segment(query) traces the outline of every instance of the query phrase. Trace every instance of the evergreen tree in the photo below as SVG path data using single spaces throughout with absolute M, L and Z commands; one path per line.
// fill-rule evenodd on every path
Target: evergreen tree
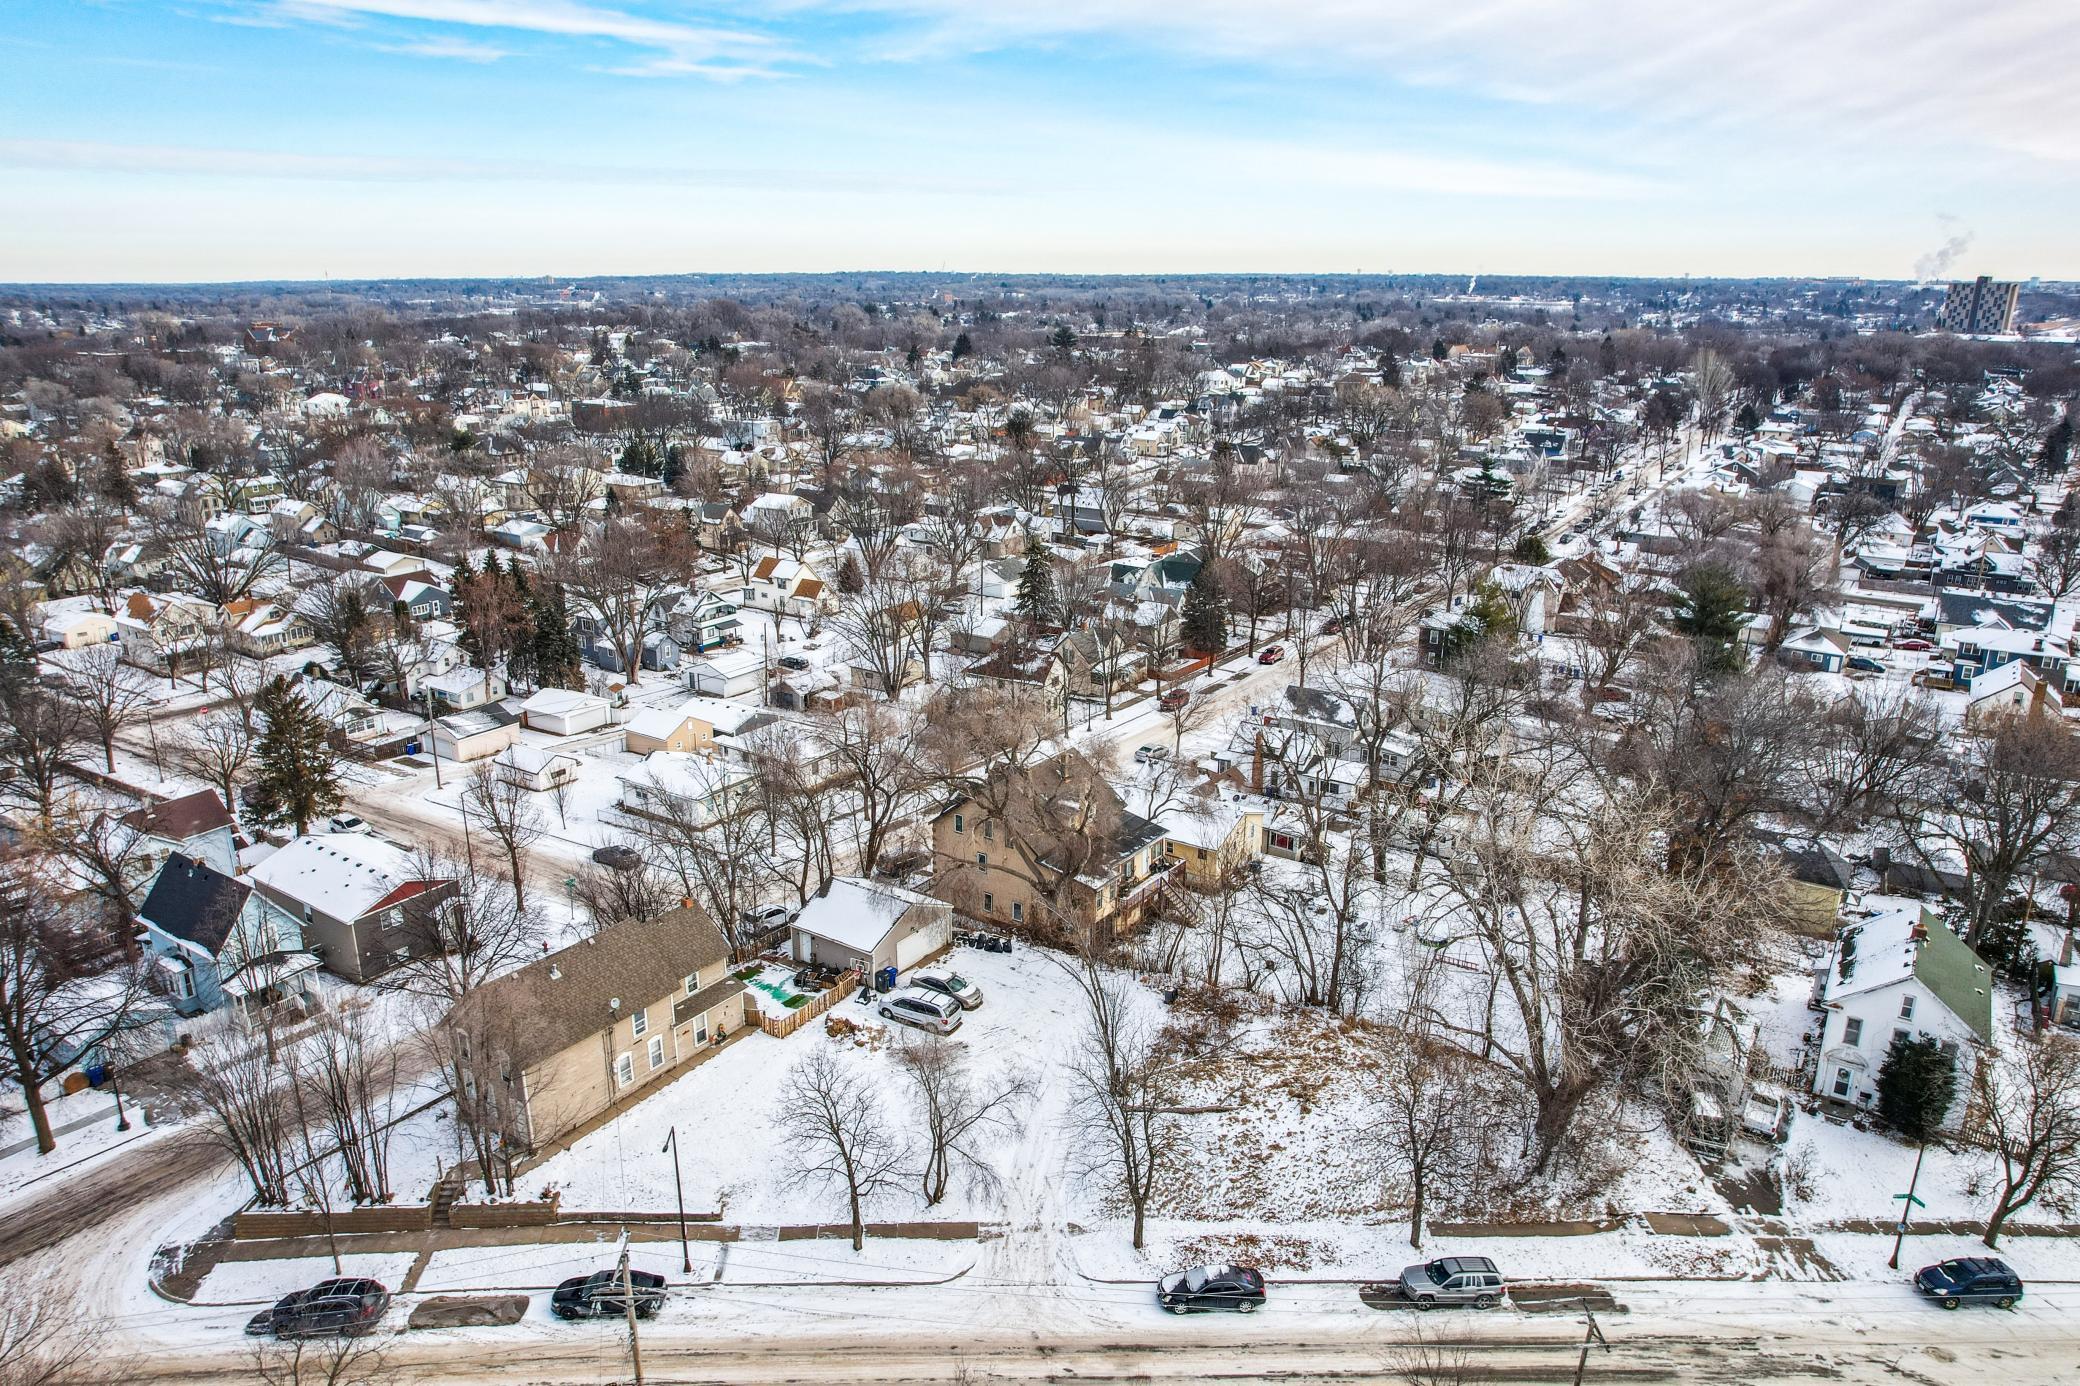
M 535 677 L 541 687 L 583 688 L 580 651 L 569 621 L 567 602 L 560 586 L 552 584 L 528 601 L 534 628 L 529 651 Z
M 1742 437 L 1750 437 L 1759 430 L 1762 421 L 1753 401 L 1744 401 L 1736 415 L 1733 426 L 1735 433 Z
M 1226 647 L 1229 615 L 1226 597 L 1208 566 L 1202 564 L 1186 592 L 1182 607 L 1181 630 L 1183 641 L 1188 648 L 1202 655 L 1215 655 Z
M 965 331 L 961 331 L 957 336 L 951 349 L 951 359 L 956 363 L 972 353 L 973 347 L 969 334 Z
M 1447 359 L 1449 352 L 1448 346 L 1441 337 L 1435 337 L 1431 345 L 1431 354 L 1434 360 L 1443 361 Z
M 452 616 L 458 631 L 456 643 L 473 667 L 484 668 L 484 653 L 476 632 L 472 609 L 476 596 L 476 574 L 466 549 L 456 564 L 451 582 Z
M 1935 1039 L 1926 1035 L 1916 1038 L 1895 1038 L 1880 1068 L 1877 1083 L 1877 1106 L 1880 1117 L 1906 1140 L 1924 1142 L 1937 1133 L 1955 1098 L 1958 1081 L 1954 1056 Z
M 260 691 L 254 705 L 255 715 L 265 723 L 255 751 L 256 770 L 251 799 L 258 821 L 271 826 L 292 825 L 299 836 L 307 831 L 310 822 L 336 810 L 343 798 L 329 724 L 287 679 L 278 676 Z
M 865 576 L 855 552 L 847 548 L 843 554 L 835 579 L 839 592 L 850 595 L 864 591 L 865 583 Z
M 2048 475 L 2054 475 L 2064 472 L 2069 462 L 2073 431 L 2070 411 L 2063 413 L 2047 433 L 2039 457 L 2039 470 Z
M 1736 646 L 1747 617 L 1747 591 L 1732 570 L 1719 563 L 1695 564 L 1680 577 L 1674 599 L 1672 624 L 1699 647 L 1701 662 L 1708 672 L 1721 673 L 1739 669 L 1742 661 Z
M 1060 603 L 1051 561 L 1046 547 L 1029 533 L 1026 537 L 1023 567 L 1013 609 L 1031 626 L 1055 625 L 1060 621 Z
M 119 514 L 127 515 L 138 504 L 138 495 L 135 484 L 118 449 L 112 443 L 104 457 L 99 479 L 99 489 L 103 497 L 118 510 Z
M 39 671 L 37 659 L 31 647 L 8 618 L 0 615 L 0 699 L 11 705 L 36 679 Z
M 1050 345 L 1056 350 L 1065 354 L 1074 348 L 1078 340 L 1075 332 L 1065 324 L 1056 328 L 1049 338 Z

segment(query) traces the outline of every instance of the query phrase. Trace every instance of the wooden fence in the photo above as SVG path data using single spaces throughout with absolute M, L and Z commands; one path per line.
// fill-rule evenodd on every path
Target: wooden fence
M 823 1014 L 836 1004 L 852 994 L 860 984 L 861 979 L 857 970 L 848 970 L 835 985 L 799 1009 L 784 1017 L 774 1017 L 757 1010 L 758 1023 L 764 1032 L 777 1038 L 785 1038 L 808 1021 Z

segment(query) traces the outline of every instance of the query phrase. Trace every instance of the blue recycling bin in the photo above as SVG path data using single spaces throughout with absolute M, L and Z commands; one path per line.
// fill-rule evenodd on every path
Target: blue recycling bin
M 891 966 L 880 969 L 876 975 L 876 990 L 885 993 L 891 991 L 896 987 L 897 969 Z

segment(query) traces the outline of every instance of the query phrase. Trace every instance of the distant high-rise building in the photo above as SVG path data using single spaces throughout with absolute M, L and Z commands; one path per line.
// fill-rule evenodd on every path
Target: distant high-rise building
M 2012 332 L 2020 288 L 2017 282 L 1992 281 L 1988 276 L 1980 276 L 1974 281 L 1949 283 L 1944 301 L 1937 315 L 1936 325 L 1939 330 L 1972 334 L 1998 334 Z

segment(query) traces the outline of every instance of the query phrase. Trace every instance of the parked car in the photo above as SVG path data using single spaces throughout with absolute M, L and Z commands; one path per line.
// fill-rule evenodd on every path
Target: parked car
M 1345 624 L 1341 618 L 1332 617 L 1322 623 L 1318 629 L 1320 634 L 1327 635 L 1336 635 L 1342 633 Z
M 939 994 L 957 1001 L 964 1010 L 978 1009 L 983 1003 L 984 995 L 980 987 L 951 969 L 942 967 L 933 967 L 914 971 L 908 979 L 910 987 Z
M 1154 764 L 1169 759 L 1171 754 L 1169 748 L 1156 744 L 1144 744 L 1135 750 L 1134 759 L 1137 764 Z
M 950 996 L 929 990 L 907 989 L 884 997 L 878 1011 L 883 1018 L 942 1035 L 950 1034 L 962 1024 L 962 1003 Z
M 755 935 L 776 928 L 792 919 L 796 912 L 794 908 L 785 904 L 771 903 L 748 908 L 739 913 L 739 923 L 748 931 Z
M 326 824 L 332 833 L 363 833 L 369 830 L 365 821 L 355 815 L 344 813 L 330 816 Z
M 1846 667 L 1850 673 L 1882 674 L 1886 672 L 1886 666 L 1878 660 L 1868 656 L 1852 655 L 1846 660 Z
M 596 849 L 592 854 L 592 861 L 618 871 L 631 871 L 641 866 L 642 858 L 639 852 L 625 845 L 611 844 Z
M 248 1335 L 287 1338 L 364 1334 L 373 1328 L 390 1306 L 390 1292 L 379 1281 L 363 1278 L 334 1278 L 286 1296 L 250 1319 L 245 1327 Z
M 1399 1285 L 1402 1295 L 1420 1309 L 1459 1304 L 1488 1309 L 1498 1303 L 1503 1294 L 1503 1280 L 1492 1260 L 1485 1257 L 1445 1257 L 1406 1267 L 1401 1274 Z
M 811 666 L 811 662 L 806 658 L 795 655 L 782 655 L 777 660 L 778 665 L 785 669 L 798 672 L 808 670 Z
M 2023 1282 L 2017 1273 L 2002 1260 L 1995 1257 L 1973 1256 L 1955 1259 L 1925 1267 L 1915 1273 L 1912 1283 L 1918 1292 L 1938 1302 L 1947 1310 L 1955 1310 L 1966 1302 L 1987 1302 L 2004 1309 L 2011 1307 L 2024 1296 Z
M 1924 652 L 1931 651 L 1934 647 L 1930 641 L 1916 637 L 1914 638 L 1902 639 L 1892 642 L 1894 648 L 1904 651 Z
M 1282 661 L 1285 656 L 1282 646 L 1274 645 L 1265 648 L 1258 653 L 1255 661 L 1261 665 L 1273 665 Z
M 1242 1313 L 1254 1312 L 1266 1302 L 1266 1284 L 1261 1272 L 1252 1267 L 1217 1265 L 1193 1267 L 1167 1276 L 1157 1283 L 1158 1302 L 1164 1309 L 1176 1314 L 1202 1310 L 1225 1310 Z
M 1175 711 L 1181 709 L 1189 702 L 1191 695 L 1189 691 L 1181 688 L 1173 688 L 1163 692 L 1158 699 L 1158 708 L 1163 711 Z
M 553 1293 L 550 1307 L 553 1314 L 565 1319 L 625 1315 L 629 1296 L 633 1294 L 635 1315 L 639 1318 L 652 1318 L 664 1304 L 666 1282 L 663 1276 L 647 1271 L 629 1270 L 625 1288 L 622 1271 L 616 1269 L 603 1269 L 587 1275 L 564 1280 Z

